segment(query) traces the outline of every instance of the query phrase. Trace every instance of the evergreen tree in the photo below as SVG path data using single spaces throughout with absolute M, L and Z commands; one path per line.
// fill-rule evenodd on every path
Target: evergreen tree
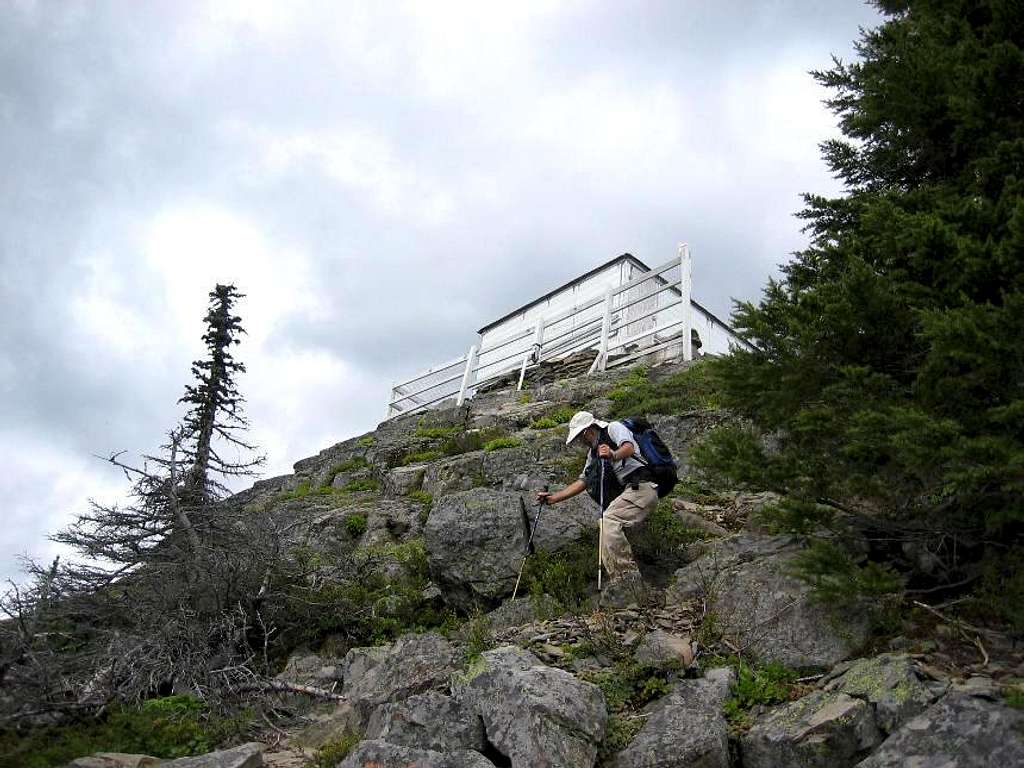
M 214 446 L 214 439 L 219 438 L 228 445 L 249 452 L 254 447 L 238 438 L 238 433 L 248 428 L 248 422 L 240 410 L 244 400 L 239 393 L 235 380 L 236 374 L 245 372 L 245 366 L 231 356 L 230 347 L 240 343 L 240 335 L 245 333 L 240 318 L 232 313 L 237 299 L 243 298 L 234 285 L 218 284 L 210 294 L 210 305 L 205 320 L 207 328 L 202 338 L 209 353 L 207 359 L 193 362 L 192 368 L 195 384 L 187 385 L 184 396 L 178 401 L 189 406 L 182 425 L 182 432 L 185 437 L 182 447 L 183 458 L 190 466 L 184 477 L 185 494 L 190 503 L 210 501 L 227 490 L 212 474 L 223 476 L 251 475 L 253 468 L 261 463 L 261 457 L 248 461 L 234 461 L 224 458 Z
M 782 268 L 782 279 L 770 281 L 761 302 L 737 304 L 733 324 L 757 349 L 737 352 L 715 365 L 728 404 L 757 429 L 733 427 L 718 433 L 704 451 L 704 461 L 741 480 L 782 491 L 789 498 L 778 512 L 803 528 L 830 518 L 839 509 L 901 541 L 901 552 L 917 552 L 911 565 L 949 582 L 978 574 L 980 563 L 997 564 L 994 583 L 1024 595 L 1024 584 L 1016 572 L 1024 520 L 1024 161 L 1024 3 L 1019 0 L 881 0 L 875 4 L 889 17 L 878 29 L 863 31 L 857 46 L 859 60 L 812 74 L 833 93 L 827 104 L 837 113 L 844 138 L 822 144 L 825 160 L 847 187 L 842 198 L 805 195 L 809 247 Z M 757 433 L 775 433 L 769 451 Z

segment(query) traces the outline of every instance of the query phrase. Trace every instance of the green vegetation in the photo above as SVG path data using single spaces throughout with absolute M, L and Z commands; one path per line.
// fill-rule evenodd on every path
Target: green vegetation
M 597 536 L 597 530 L 588 530 L 580 540 L 555 552 L 539 551 L 529 557 L 523 572 L 523 584 L 528 590 L 532 598 L 540 604 L 544 595 L 549 595 L 563 608 L 571 610 L 579 609 L 588 598 L 595 579 Z
M 357 733 L 349 733 L 339 738 L 326 743 L 318 749 L 311 768 L 334 768 L 343 761 L 359 742 L 362 737 Z
M 432 508 L 433 498 L 430 493 L 421 489 L 416 489 L 407 493 L 407 497 L 421 503 L 423 507 L 418 516 L 419 521 L 421 525 L 426 524 Z
M 686 527 L 672 507 L 672 497 L 667 497 L 659 500 L 658 505 L 643 524 L 634 529 L 636 533 L 631 537 L 634 553 L 639 562 L 644 563 L 666 565 L 682 564 L 684 558 L 679 549 L 684 545 L 703 538 L 704 534 Z
M 594 672 L 582 673 L 582 677 L 598 686 L 604 694 L 609 715 L 606 737 L 599 750 L 598 765 L 611 765 L 614 756 L 628 745 L 639 731 L 644 721 L 635 714 L 651 701 L 668 693 L 670 686 L 668 680 L 673 670 L 661 670 L 637 663 L 627 656 L 619 660 L 611 667 Z
M 295 489 L 278 494 L 275 498 L 275 502 L 282 502 L 304 498 L 308 496 L 325 496 L 341 492 L 340 489 L 335 489 L 328 485 L 313 488 L 308 480 L 303 480 L 298 483 Z
M 173 758 L 201 754 L 242 738 L 250 713 L 244 712 L 229 718 L 213 714 L 203 702 L 187 695 L 148 700 L 137 707 L 116 707 L 98 720 L 85 720 L 68 725 L 37 728 L 25 733 L 0 730 L 0 768 L 46 768 L 63 765 L 75 758 L 99 751 L 147 754 L 163 758 Z
M 449 437 L 461 431 L 458 427 L 428 427 L 422 426 L 418 426 L 414 434 L 417 437 L 422 437 L 432 439 L 437 439 Z
M 372 433 L 363 436 L 359 438 L 356 442 L 356 446 L 363 448 L 368 448 L 374 446 L 375 442 L 375 437 Z
M 533 429 L 547 429 L 554 428 L 569 422 L 576 411 L 572 408 L 568 407 L 562 407 L 554 410 L 533 421 L 529 426 Z
M 355 513 L 347 516 L 344 520 L 344 526 L 348 534 L 353 538 L 357 538 L 363 535 L 367 529 L 367 521 L 365 516 L 361 514 Z
M 518 402 L 521 404 L 528 404 L 532 399 L 531 393 L 524 391 L 519 395 Z
M 434 449 L 430 449 L 421 451 L 408 453 L 402 459 L 402 465 L 406 465 L 418 463 L 427 463 L 438 459 L 443 458 L 444 454 L 440 450 Z
M 886 521 L 886 544 L 873 553 L 922 587 L 976 580 L 996 558 L 1004 575 L 1024 547 L 1024 471 L 1024 355 L 1019 341 L 1024 333 L 1024 175 L 1020 171 L 1024 158 L 1024 54 L 1016 5 L 1005 0 L 952 0 L 943 4 L 908 0 L 880 5 L 889 18 L 879 28 L 863 32 L 857 46 L 861 59 L 814 74 L 833 94 L 830 102 L 845 136 L 823 144 L 825 161 L 846 184 L 842 198 L 807 195 L 802 216 L 811 240 L 767 287 L 760 302 L 736 305 L 733 327 L 755 347 L 712 362 L 711 371 L 723 404 L 750 424 L 711 436 L 710 464 L 736 482 L 772 489 L 791 497 L 791 519 L 820 514 L 822 504 Z M 902 553 L 900 539 L 930 551 L 928 568 Z M 1006 599 L 1000 617 L 1021 631 L 1024 618 Z M 773 434 L 769 449 L 760 435 Z
M 759 705 L 768 705 L 784 702 L 793 698 L 798 673 L 776 662 L 752 663 L 737 657 L 714 657 L 705 663 L 704 667 L 732 666 L 736 673 L 736 680 L 731 687 L 729 696 L 723 704 L 724 714 L 734 729 L 745 729 L 750 725 L 749 713 L 752 708 Z
M 465 654 L 467 664 L 471 664 L 480 658 L 483 652 L 495 647 L 495 640 L 489 619 L 482 611 L 477 610 L 466 620 L 462 627 L 466 645 Z
M 1018 709 L 1024 709 L 1024 682 L 1018 681 L 1016 683 L 1006 686 L 1002 689 L 1002 693 L 1004 700 L 1008 706 Z
M 368 462 L 366 458 L 362 456 L 355 456 L 345 461 L 333 464 L 328 473 L 332 477 L 341 472 L 347 472 L 368 467 Z
M 346 492 L 356 492 L 379 491 L 380 487 L 380 483 L 379 479 L 371 477 L 372 478 L 366 478 L 352 479 L 343 486 L 342 490 Z
M 483 450 L 489 452 L 509 448 L 517 447 L 522 444 L 521 440 L 515 437 L 509 436 L 498 437 L 488 441 L 483 446 Z
M 619 418 L 638 415 L 669 414 L 714 410 L 720 406 L 716 385 L 709 373 L 707 361 L 701 361 L 688 368 L 658 380 L 651 381 L 643 368 L 636 368 L 607 395 L 614 402 L 609 414 L 614 418 Z

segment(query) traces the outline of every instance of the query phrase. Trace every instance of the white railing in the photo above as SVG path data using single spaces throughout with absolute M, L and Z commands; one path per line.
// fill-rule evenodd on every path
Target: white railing
M 518 389 L 522 388 L 526 372 L 544 361 L 562 358 L 585 349 L 597 349 L 597 354 L 590 371 L 603 370 L 673 346 L 681 346 L 683 360 L 693 359 L 689 330 L 691 326 L 691 262 L 688 246 L 681 244 L 677 257 L 662 265 L 567 310 L 537 320 L 534 325 L 483 348 L 473 345 L 465 355 L 393 386 L 385 418 L 422 410 L 453 398 L 459 406 L 483 384 L 518 371 Z

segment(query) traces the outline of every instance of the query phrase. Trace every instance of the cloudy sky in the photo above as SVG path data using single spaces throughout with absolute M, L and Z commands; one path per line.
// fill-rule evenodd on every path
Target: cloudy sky
M 153 451 L 181 414 L 176 403 L 198 356 L 206 295 L 217 281 L 233 281 L 248 297 L 239 308 L 249 332 L 238 353 L 250 369 L 240 383 L 269 475 L 285 473 L 296 460 L 375 426 L 384 413 L 390 382 L 462 353 L 485 322 L 625 250 L 654 265 L 672 257 L 679 241 L 691 243 L 696 297 L 724 317 L 735 298 L 756 298 L 768 277 L 804 240 L 793 217 L 802 191 L 837 192 L 816 147 L 836 129 L 807 70 L 828 66 L 832 53 L 850 59 L 858 27 L 877 24 L 876 12 L 858 0 L 765 0 L 369 2 L 246 0 L 135 2 L 4 0 L 0 13 L 0 578 L 16 574 L 19 553 L 48 558 L 55 551 L 46 538 L 94 498 L 112 501 L 125 491 L 123 479 L 92 454 Z

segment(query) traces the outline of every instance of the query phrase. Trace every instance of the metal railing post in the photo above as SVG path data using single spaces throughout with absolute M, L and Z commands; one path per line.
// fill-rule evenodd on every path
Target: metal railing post
M 467 355 L 465 371 L 462 380 L 457 400 L 457 405 L 460 406 L 463 404 L 467 390 L 473 376 L 474 369 L 477 363 L 477 345 L 471 346 Z
M 689 361 L 693 360 L 692 337 L 692 311 L 691 300 L 692 278 L 692 260 L 688 244 L 679 244 L 680 274 L 680 290 L 682 302 L 683 338 L 683 361 Z
M 614 288 L 608 288 L 605 295 L 604 312 L 602 323 L 601 339 L 597 361 L 598 369 L 602 371 L 606 370 L 610 330 L 614 297 Z
M 535 331 L 534 341 L 530 350 L 524 356 L 521 367 L 518 383 L 517 390 L 522 390 L 524 382 L 526 369 L 531 360 L 538 364 L 540 360 L 540 352 L 543 344 L 544 326 L 544 319 L 542 317 L 538 319 Z

